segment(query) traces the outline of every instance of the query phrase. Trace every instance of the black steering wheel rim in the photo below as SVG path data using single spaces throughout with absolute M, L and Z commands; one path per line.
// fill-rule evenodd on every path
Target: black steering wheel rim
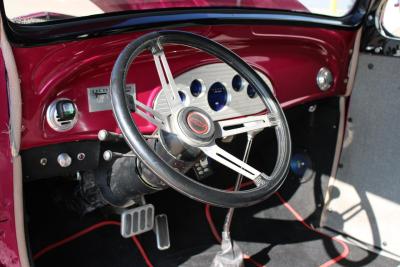
M 253 205 L 267 198 L 280 188 L 287 175 L 291 152 L 290 134 L 286 119 L 277 100 L 269 87 L 255 71 L 236 54 L 219 44 L 201 36 L 188 32 L 167 30 L 149 33 L 137 38 L 126 46 L 117 58 L 112 71 L 110 84 L 112 105 L 115 118 L 129 146 L 142 162 L 169 186 L 193 199 L 213 205 L 224 207 L 243 207 Z M 271 175 L 272 179 L 258 187 L 244 191 L 230 192 L 211 187 L 198 182 L 175 170 L 163 160 L 149 147 L 132 118 L 125 92 L 126 76 L 132 61 L 142 52 L 152 48 L 156 41 L 161 44 L 176 44 L 189 46 L 198 49 L 214 56 L 227 64 L 235 70 L 254 87 L 266 106 L 278 115 L 281 121 L 281 127 L 275 127 L 277 138 L 282 138 L 286 140 L 278 150 L 277 162 Z

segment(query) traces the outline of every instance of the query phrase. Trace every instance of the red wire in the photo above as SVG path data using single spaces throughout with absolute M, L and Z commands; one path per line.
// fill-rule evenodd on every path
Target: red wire
M 222 240 L 217 229 L 216 228 L 211 215 L 210 209 L 210 205 L 206 204 L 208 205 L 205 205 L 205 210 L 206 218 L 208 222 L 210 229 L 214 237 L 219 244 L 220 242 L 221 244 Z
M 136 245 L 145 262 L 148 267 L 153 267 L 153 266 L 143 247 L 139 240 L 136 236 L 132 236 L 132 239 Z
M 210 205 L 205 205 L 205 210 L 206 218 L 208 222 L 210 229 L 214 237 L 217 241 L 219 243 L 223 242 L 222 241 L 222 240 L 216 227 L 213 221 L 210 210 Z M 248 255 L 244 254 L 243 257 L 246 261 L 247 260 L 255 265 L 255 266 L 260 267 L 264 267 L 264 266 L 253 259 Z
M 222 241 L 221 236 L 220 238 L 219 232 L 216 228 L 211 215 L 210 209 L 210 205 L 206 204 L 208 205 L 205 205 L 205 210 L 206 218 L 208 222 L 210 229 L 214 237 L 217 241 L 219 243 L 223 242 Z M 240 187 L 245 187 L 254 184 L 252 181 L 247 181 L 249 182 L 242 183 Z M 234 188 L 235 187 L 231 187 L 225 190 L 229 191 L 232 191 Z
M 328 267 L 334 264 L 347 257 L 349 253 L 349 248 L 346 243 L 336 237 L 332 237 L 314 228 L 307 224 L 299 213 L 276 191 L 276 195 L 282 203 L 292 214 L 300 223 L 308 229 L 321 235 L 329 238 L 339 243 L 343 248 L 342 253 L 338 256 L 324 263 L 319 267 Z M 120 226 L 120 223 L 115 221 L 103 221 L 78 232 L 62 240 L 49 245 L 38 252 L 33 256 L 33 260 L 37 260 L 45 254 L 59 247 L 75 240 L 82 236 L 102 227 L 110 225 Z M 211 215 L 210 209 L 210 205 L 206 205 L 205 210 L 206 218 L 210 227 L 212 233 L 215 239 L 220 243 L 222 240 L 217 229 L 216 228 Z M 145 262 L 148 267 L 153 267 L 153 266 L 142 245 L 135 235 L 131 238 L 137 247 Z M 249 256 L 245 254 L 244 259 L 249 261 L 258 267 L 262 267 L 264 266 L 253 259 Z M 242 184 L 241 187 L 245 187 L 253 183 L 251 181 Z M 226 189 L 229 190 L 233 190 L 233 187 Z
M 98 223 L 78 232 L 62 240 L 49 245 L 38 252 L 33 256 L 33 260 L 37 260 L 38 259 L 45 254 L 57 248 L 75 240 L 82 236 L 91 232 L 97 229 L 101 228 L 105 226 L 112 225 L 120 226 L 120 223 L 115 221 L 105 221 Z M 153 267 L 153 266 L 143 247 L 140 242 L 136 236 L 133 236 L 132 239 L 139 251 L 145 262 L 148 267 Z
M 324 263 L 319 267 L 328 267 L 339 262 L 340 260 L 344 259 L 348 256 L 349 252 L 349 248 L 346 243 L 336 237 L 332 237 L 312 227 L 306 223 L 302 217 L 278 192 L 275 192 L 276 195 L 284 206 L 290 211 L 295 218 L 299 222 L 308 229 L 321 235 L 329 238 L 339 243 L 343 248 L 342 253 L 338 256 Z M 213 221 L 210 210 L 210 205 L 205 205 L 205 214 L 211 231 L 213 235 L 217 242 L 221 243 L 221 238 L 217 229 Z M 253 260 L 249 255 L 244 255 L 244 259 L 252 262 L 255 266 L 260 267 L 265 266 Z M 253 182 L 249 181 L 241 185 L 241 188 L 253 184 Z M 230 191 L 233 190 L 233 187 L 226 189 Z
M 216 227 L 213 221 L 210 210 L 210 205 L 205 205 L 205 210 L 206 218 L 208 222 L 210 229 L 214 237 L 217 241 L 219 243 L 223 242 L 222 241 L 222 240 Z M 257 267 L 263 267 L 266 266 L 259 263 L 253 259 L 248 255 L 244 254 L 243 257 L 246 261 L 247 260 L 253 264 Z M 251 181 L 247 181 L 249 182 L 242 183 L 240 187 L 244 187 L 255 184 Z M 225 190 L 231 191 L 235 188 L 233 187 L 231 187 Z
M 342 253 L 338 256 L 328 261 L 321 265 L 319 266 L 322 267 L 327 267 L 337 263 L 341 260 L 346 258 L 350 252 L 349 248 L 347 244 L 341 240 L 335 237 L 330 236 L 316 229 L 315 229 L 306 223 L 302 217 L 278 192 L 275 192 L 276 195 L 282 203 L 292 214 L 296 219 L 308 229 L 321 235 L 330 238 L 330 239 L 335 241 L 340 244 L 343 248 L 343 249 Z

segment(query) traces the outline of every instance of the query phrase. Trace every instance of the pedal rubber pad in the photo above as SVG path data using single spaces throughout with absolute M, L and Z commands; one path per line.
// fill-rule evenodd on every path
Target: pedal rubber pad
M 156 233 L 157 246 L 159 250 L 165 250 L 169 248 L 170 246 L 170 239 L 168 223 L 168 219 L 166 214 L 160 214 L 155 217 L 155 235 Z
M 124 238 L 128 238 L 152 230 L 154 226 L 154 206 L 151 204 L 145 204 L 147 205 L 140 206 L 129 210 L 125 210 L 121 215 L 121 234 Z

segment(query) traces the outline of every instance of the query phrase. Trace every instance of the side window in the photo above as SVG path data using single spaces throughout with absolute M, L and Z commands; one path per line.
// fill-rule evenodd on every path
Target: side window
M 382 35 L 388 38 L 400 39 L 400 0 L 383 0 L 377 14 L 376 21 L 377 25 L 376 25 L 378 29 Z

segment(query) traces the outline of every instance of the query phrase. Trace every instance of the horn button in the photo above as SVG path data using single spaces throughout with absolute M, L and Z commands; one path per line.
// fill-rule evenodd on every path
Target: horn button
M 178 118 L 178 124 L 183 133 L 190 139 L 194 139 L 195 141 L 207 143 L 211 141 L 214 137 L 215 129 L 213 121 L 209 115 L 206 112 L 199 108 L 193 107 L 189 107 L 184 109 L 179 113 Z

